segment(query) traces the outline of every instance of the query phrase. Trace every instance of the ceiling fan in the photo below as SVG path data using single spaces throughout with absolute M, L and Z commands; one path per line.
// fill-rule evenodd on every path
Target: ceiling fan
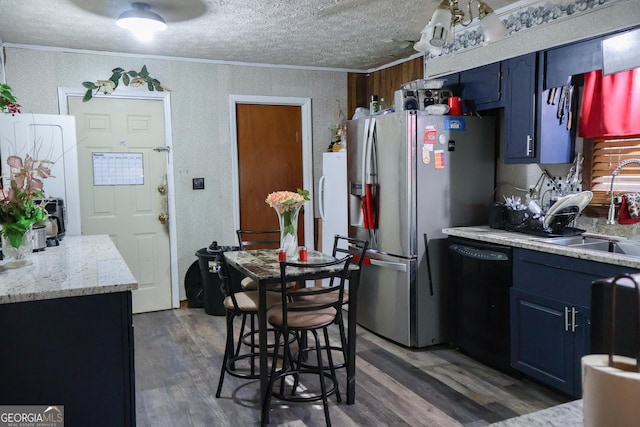
M 205 14 L 208 8 L 204 0 L 145 0 L 150 6 L 150 10 L 162 16 L 168 22 L 178 22 L 190 20 L 196 18 Z M 130 9 L 133 1 L 125 0 L 113 0 L 109 1 L 99 0 L 67 0 L 71 3 L 82 10 L 101 16 L 108 17 L 115 19 L 123 12 Z
M 361 6 L 366 6 L 370 8 L 372 3 L 377 3 L 381 1 L 389 1 L 387 0 L 327 0 L 316 6 L 318 17 L 328 17 L 345 13 Z

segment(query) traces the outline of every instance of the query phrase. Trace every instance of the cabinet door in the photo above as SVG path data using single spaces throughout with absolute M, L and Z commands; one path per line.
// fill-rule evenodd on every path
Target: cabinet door
M 57 402 L 65 406 L 65 418 L 67 426 L 90 426 L 95 427 L 136 426 L 133 326 L 131 306 L 131 291 L 121 292 L 61 298 L 10 304 L 0 304 L 0 324 L 2 328 L 2 350 L 0 354 L 0 365 L 3 369 L 0 384 L 0 402 L 24 405 L 46 402 Z
M 576 309 L 574 333 L 574 370 L 573 379 L 574 377 L 573 391 L 572 395 L 578 397 L 582 397 L 582 377 L 581 360 L 584 355 L 590 354 L 591 315 L 589 307 L 579 306 L 571 307 Z
M 570 331 L 569 319 L 567 315 L 567 305 L 560 301 L 550 299 L 511 288 L 511 363 L 514 368 L 528 375 L 567 393 L 573 393 L 575 371 L 573 335 Z
M 459 85 L 460 84 L 459 73 L 453 73 L 451 74 L 437 77 L 437 79 L 441 79 L 445 80 L 444 87 L 449 88 L 452 92 L 454 96 L 461 96 L 461 91 Z
M 603 65 L 601 38 L 595 38 L 547 50 L 545 53 L 545 66 L 544 89 L 559 87 L 566 84 L 567 78 L 571 76 L 585 73 L 594 70 L 602 69 Z
M 480 111 L 504 106 L 502 93 L 501 76 L 501 62 L 491 64 L 464 71 L 460 73 L 461 98 L 467 107 L 467 111 L 473 111 L 473 106 L 475 103 L 475 111 Z
M 534 137 L 536 110 L 535 98 L 536 88 L 536 52 L 505 61 L 507 75 L 504 83 L 505 91 L 505 139 L 504 162 L 508 164 L 519 163 L 536 163 L 536 150 Z

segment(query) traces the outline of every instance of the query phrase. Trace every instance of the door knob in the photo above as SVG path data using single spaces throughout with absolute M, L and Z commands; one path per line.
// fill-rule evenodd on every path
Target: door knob
M 162 213 L 160 215 L 159 213 L 158 219 L 161 224 L 166 224 L 168 220 L 168 216 L 166 214 Z
M 167 189 L 165 184 L 159 184 L 157 188 L 158 192 L 163 195 L 166 193 Z

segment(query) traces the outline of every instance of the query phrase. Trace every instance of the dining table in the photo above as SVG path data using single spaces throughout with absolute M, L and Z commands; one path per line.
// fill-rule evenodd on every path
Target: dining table
M 253 250 L 225 251 L 223 255 L 228 265 L 258 283 L 259 300 L 258 315 L 260 390 L 261 402 L 261 422 L 263 426 L 269 422 L 269 409 L 262 404 L 268 392 L 269 375 L 267 339 L 266 298 L 267 289 L 273 284 L 281 283 L 281 272 L 277 249 L 255 249 Z M 347 404 L 353 404 L 355 400 L 355 359 L 356 337 L 357 295 L 360 273 L 357 264 L 351 264 L 348 271 L 348 284 L 349 294 L 347 324 L 347 347 L 345 364 L 347 375 Z M 307 277 L 312 276 L 319 271 L 313 268 L 287 268 L 285 282 L 295 282 L 304 283 Z M 331 262 L 337 260 L 333 256 L 314 250 L 308 250 L 307 260 L 293 262 L 315 264 Z M 337 271 L 341 269 L 340 265 L 331 267 Z

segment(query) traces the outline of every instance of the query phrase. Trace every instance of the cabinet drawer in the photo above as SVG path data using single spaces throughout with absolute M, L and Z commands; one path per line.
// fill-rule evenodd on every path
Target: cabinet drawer
M 592 281 L 602 278 L 611 277 L 625 272 L 632 273 L 638 271 L 629 268 L 563 256 L 522 249 L 514 250 L 514 281 L 513 286 L 516 288 L 550 297 L 569 301 L 573 303 L 589 307 L 591 298 L 590 293 Z

